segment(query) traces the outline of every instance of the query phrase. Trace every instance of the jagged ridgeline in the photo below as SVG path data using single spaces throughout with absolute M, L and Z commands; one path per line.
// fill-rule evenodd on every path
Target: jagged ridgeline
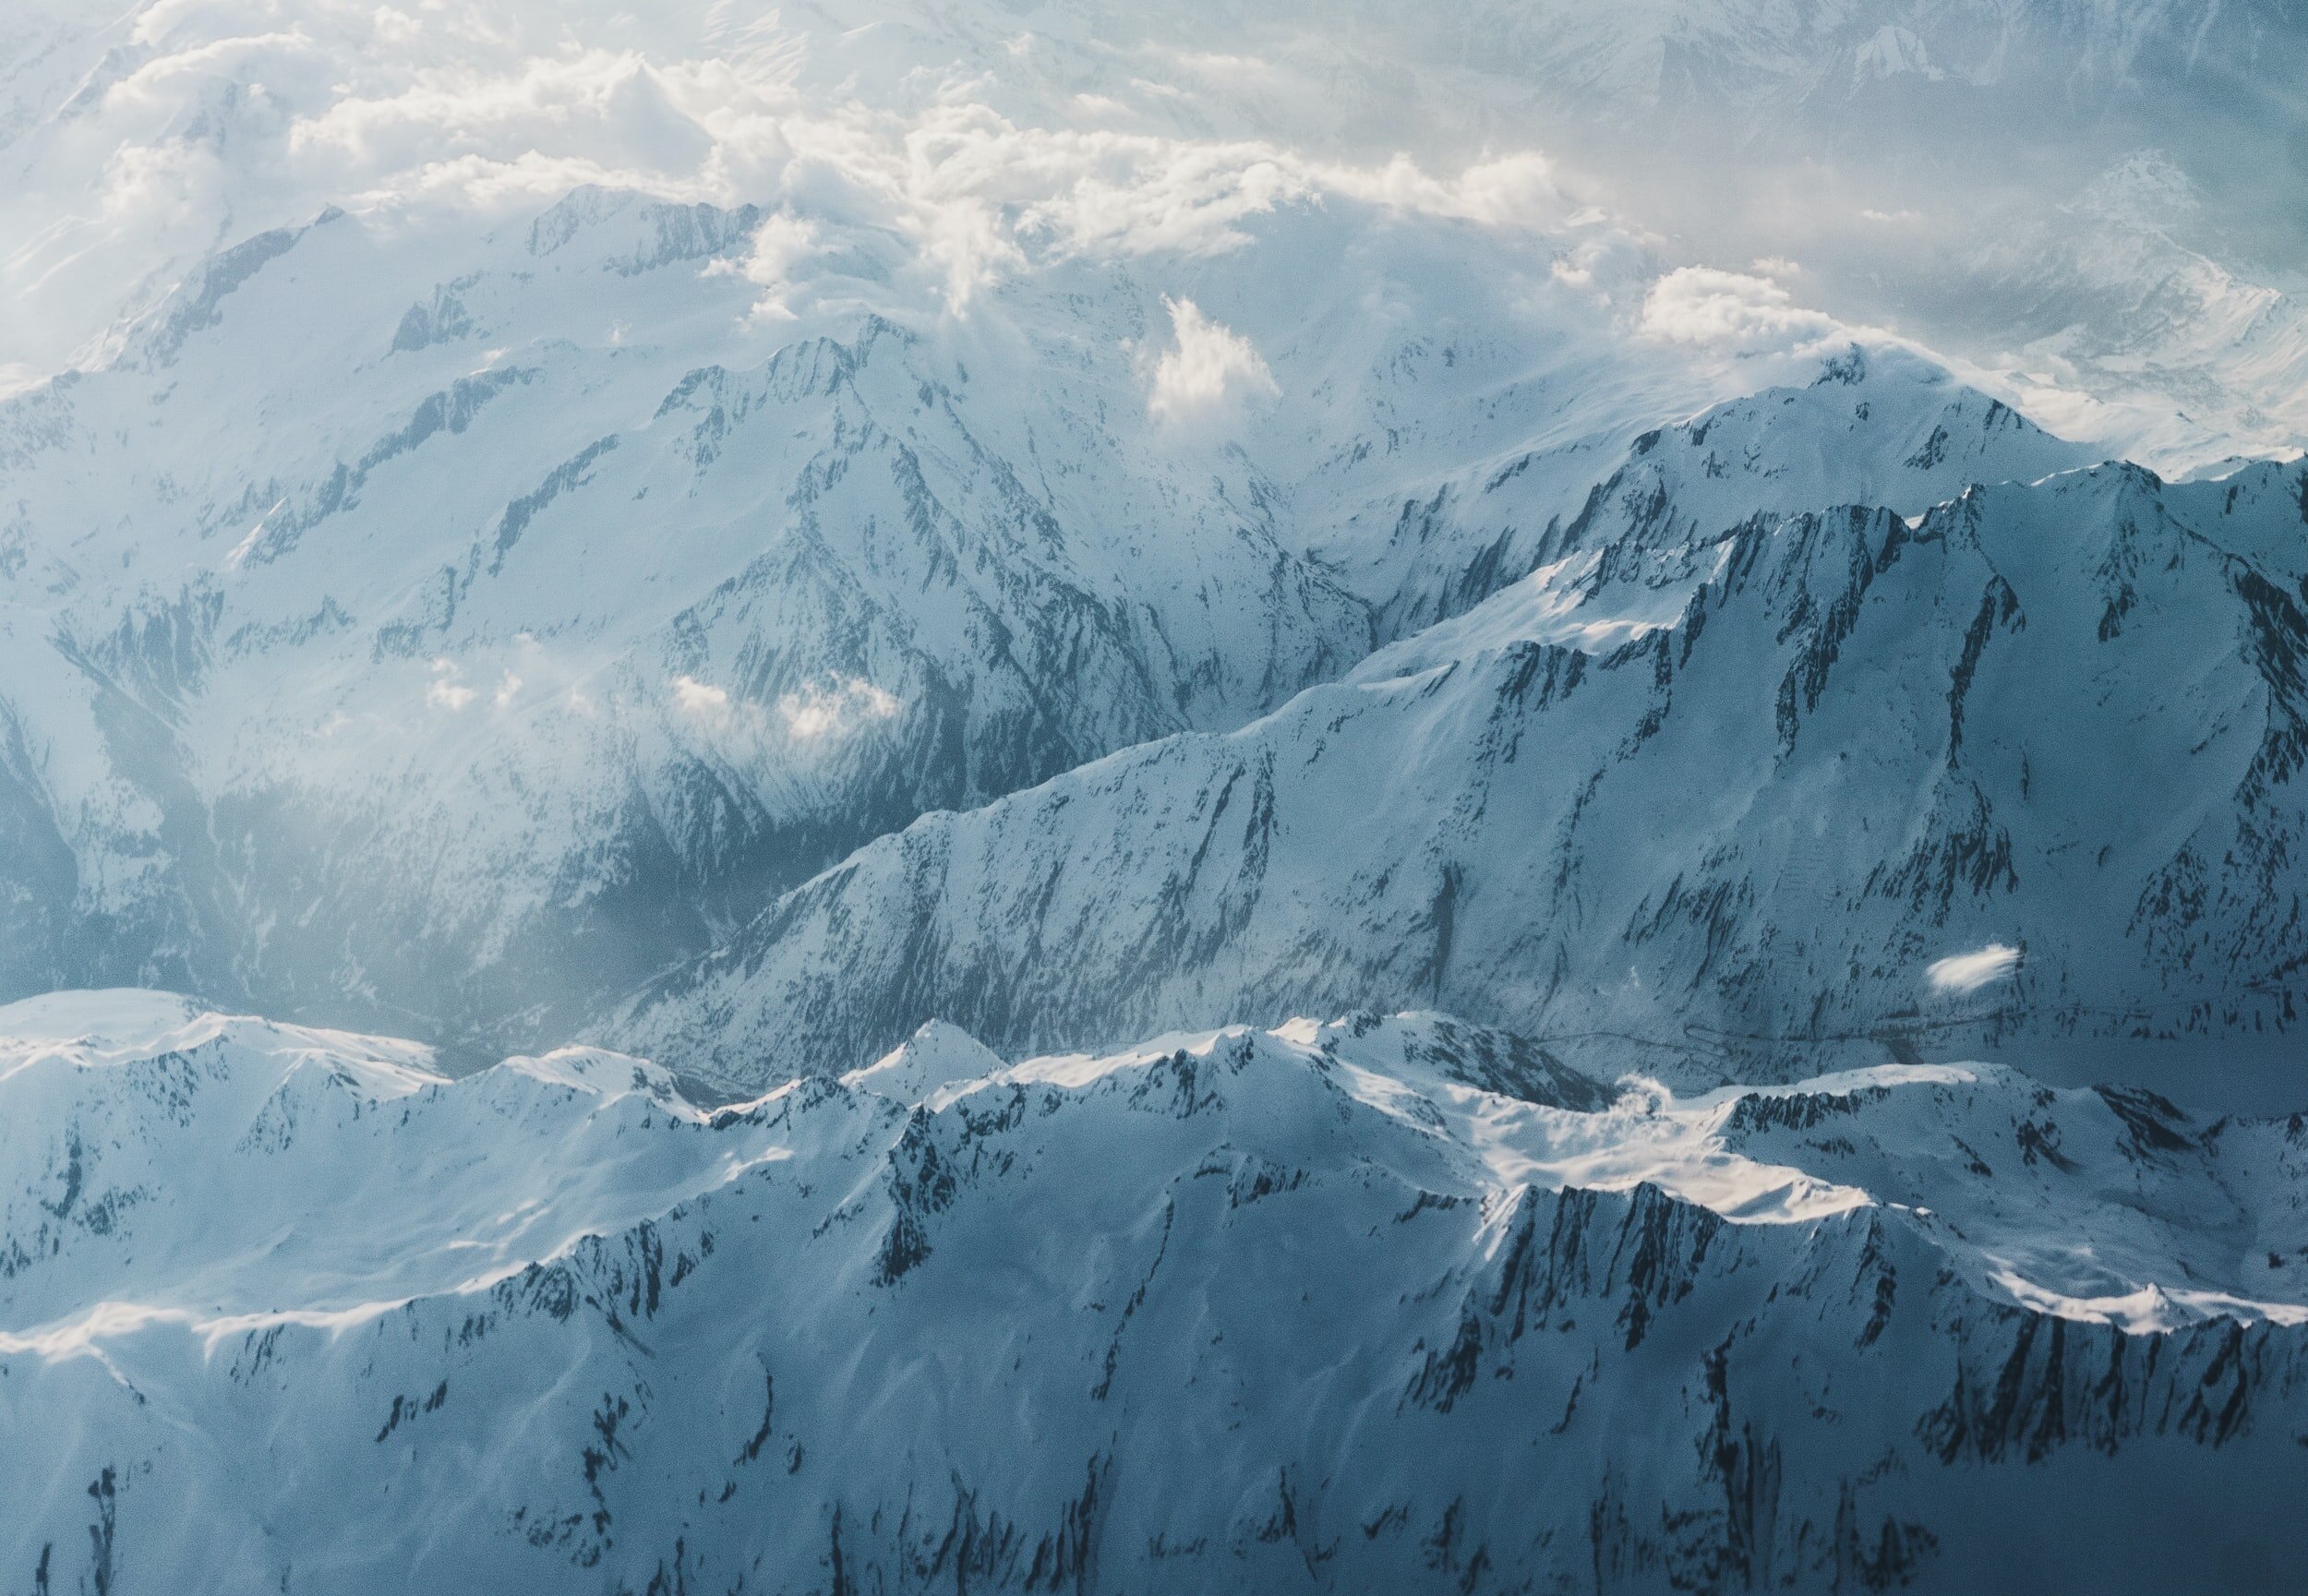
M 2266 464 L 2218 482 L 2172 486 L 2122 464 L 1976 490 L 1915 516 L 1859 506 L 1754 517 L 1701 536 L 1673 520 L 1676 492 L 1644 470 L 1661 450 L 1724 449 L 1713 416 L 1653 443 L 1560 534 L 1541 571 L 1237 732 L 1190 736 L 1132 750 L 969 815 L 932 815 L 789 894 L 726 947 L 651 988 L 611 1032 L 638 1051 L 706 1061 L 727 1079 L 775 1077 L 790 1056 L 857 1057 L 934 1014 L 1015 1050 L 1076 1045 L 1231 1014 L 1266 1022 L 1357 1003 L 1435 1004 L 1657 1071 L 1800 1069 L 1830 1049 L 1878 1056 L 1886 1039 L 1941 1057 L 2020 1038 L 2216 1044 L 2291 1035 L 2308 929 L 2302 919 L 2308 472 Z M 2001 947 L 2017 967 L 1986 990 L 1937 990 L 1926 973 L 1942 954 Z M 2169 1080 L 2217 1090 L 2218 1052 L 2170 1065 Z
M 115 996 L 0 1008 L 0 1159 L 1 1302 L 0 1394 L 49 1444 L 0 1449 L 0 1557 L 49 1587 L 270 1589 L 945 1590 L 1960 1590 L 2021 1578 L 2127 1590 L 2281 1579 L 2308 1417 L 2308 1233 L 2284 1194 L 2308 1176 L 2302 1121 L 2199 1121 L 2144 1093 L 2054 1092 L 1992 1066 L 1880 1066 L 1796 1087 L 1691 1100 L 1617 1090 L 1510 1037 L 1425 1014 L 1223 1033 L 1005 1068 L 960 1033 L 933 1028 L 851 1081 L 799 1080 L 740 1109 L 697 1109 L 654 1065 L 574 1050 L 444 1081 L 415 1046 L 198 1015 L 180 1004 Z

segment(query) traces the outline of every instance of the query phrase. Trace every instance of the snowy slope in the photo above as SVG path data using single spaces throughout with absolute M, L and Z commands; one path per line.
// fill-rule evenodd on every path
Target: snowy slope
M 1977 480 L 2026 479 L 2089 460 L 1895 345 L 1832 356 L 1843 379 L 1755 400 L 1665 436 L 1687 449 L 1629 459 L 1641 429 L 1773 375 L 1816 373 L 1817 354 L 1716 367 L 1632 330 L 1590 288 L 1539 275 L 1516 245 L 1453 218 L 1338 196 L 1256 219 L 1256 251 L 1088 261 L 1056 254 L 956 316 L 881 231 L 828 224 L 763 312 L 763 214 L 587 188 L 494 232 L 340 211 L 229 248 L 125 331 L 107 360 L 0 402 L 0 823 L 8 834 L 0 990 L 160 980 L 331 1023 L 391 1023 L 474 1052 L 560 1041 L 608 994 L 709 947 L 775 895 L 925 811 L 975 805 L 1176 731 L 1230 729 L 1551 559 L 1649 516 L 1661 536 L 1846 499 L 1917 510 Z M 1358 276 L 1315 295 L 1291 292 L 1276 265 L 1346 251 L 1389 289 L 1376 307 Z
M 2016 1035 L 2250 1037 L 2294 1023 L 2289 979 L 2303 955 L 2301 907 L 2303 542 L 2302 467 L 2258 466 L 2224 482 L 2172 486 L 2122 465 L 1976 490 L 1913 518 L 1863 507 L 1755 521 L 1685 545 L 1656 546 L 1640 522 L 1604 547 L 1567 558 L 1233 735 L 1178 738 L 1114 757 L 976 813 L 929 817 L 783 898 L 727 948 L 654 985 L 607 1034 L 630 1049 L 742 1080 L 884 1047 L 925 1017 L 950 1018 L 1006 1049 L 1098 1044 L 1220 1014 L 1271 1020 L 1310 1006 L 1431 1003 L 1540 1035 L 1605 1033 L 1678 1079 L 1793 1067 L 1807 1044 L 1900 1038 L 1938 1050 Z M 1997 948 L 1971 973 L 1934 963 Z
M 1235 1589 L 1953 1589 L 2015 1578 L 2164 1589 L 2281 1570 L 2308 1430 L 2308 1230 L 2300 1208 L 2301 1122 L 2195 1123 L 2153 1101 L 2052 1091 L 1990 1067 L 1881 1068 L 1775 1090 L 1680 1098 L 1639 1082 L 1622 1096 L 1526 1044 L 1429 1014 L 1174 1038 L 1112 1056 L 1039 1059 L 946 1085 L 922 1108 L 823 1079 L 708 1115 L 632 1060 L 519 1061 L 451 1084 L 408 1045 L 224 1019 L 133 993 L 2 1009 L 0 1412 L 53 1444 L 6 1449 L 0 1566 L 49 1589 L 510 1590 Z M 328 1202 L 307 1203 L 321 1168 L 342 1172 Z
M 1305 556 L 1285 485 L 1238 449 L 1222 416 L 1172 422 L 1149 400 L 1159 353 L 1177 343 L 1157 286 L 1125 268 L 1061 269 L 960 323 L 876 281 L 894 267 L 859 250 L 823 267 L 811 324 L 747 322 L 760 288 L 722 267 L 749 247 L 760 216 L 583 191 L 500 237 L 444 240 L 343 214 L 236 246 L 161 307 L 112 366 L 31 389 L 0 411 L 8 813 L 19 888 L 9 987 L 161 977 L 319 1012 L 403 1014 L 436 1034 L 556 1013 L 701 946 L 771 894 L 927 809 L 980 802 L 1117 748 L 1191 726 L 1230 726 L 1349 666 L 1372 644 L 1371 604 Z M 1325 347 L 1342 382 L 1290 418 L 1306 436 L 1366 434 L 1372 403 L 1418 407 L 1436 439 L 1417 464 L 1345 473 L 1332 492 L 1395 499 L 1402 473 L 1496 447 L 1451 414 L 1511 402 L 1489 430 L 1515 439 L 1514 389 L 1558 389 L 1616 342 L 1601 323 L 1568 359 L 1498 338 L 1478 389 L 1386 372 L 1392 323 L 1371 321 L 1357 348 Z M 1589 426 L 1629 428 L 1634 402 L 1607 391 L 1588 402 Z M 1448 229 L 1401 248 L 1404 279 L 1452 241 Z M 1304 217 L 1308 248 L 1362 224 Z M 471 248 L 470 269 L 441 278 L 441 247 Z M 1699 391 L 1661 359 L 1653 388 Z M 1287 326 L 1268 344 L 1296 388 Z

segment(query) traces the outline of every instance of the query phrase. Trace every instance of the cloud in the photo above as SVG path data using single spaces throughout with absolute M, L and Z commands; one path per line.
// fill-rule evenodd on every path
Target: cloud
M 779 734 L 791 742 L 815 744 L 897 714 L 903 706 L 896 696 L 862 678 L 836 676 L 778 696 L 770 711 L 757 703 L 735 699 L 727 690 L 682 673 L 672 679 L 671 695 L 677 712 L 712 728 L 727 751 L 767 752 Z
M 1654 340 L 1740 354 L 1795 352 L 1849 335 L 1849 330 L 1826 314 L 1797 306 L 1786 289 L 1769 278 L 1704 267 L 1683 267 L 1668 272 L 1652 285 L 1643 302 L 1638 323 L 1641 333 Z
M 2001 943 L 1990 943 L 1974 952 L 1944 957 L 1931 963 L 1925 971 L 1926 980 L 1934 991 L 1945 993 L 1967 993 L 2012 976 L 2021 961 L 2021 950 Z
M 776 711 L 788 735 L 799 741 L 812 742 L 848 731 L 861 725 L 894 718 L 901 708 L 900 702 L 887 691 L 859 678 L 835 678 L 828 686 L 811 684 L 794 693 L 784 694 L 776 702 Z
M 91 23 L 75 43 L 87 76 L 67 114 L 0 101 L 0 122 L 29 114 L 31 127 L 10 146 L 22 169 L 1 192 L 0 345 L 38 371 L 79 357 L 126 307 L 141 309 L 220 244 L 309 219 L 330 204 L 410 219 L 514 221 L 582 185 L 636 189 L 673 200 L 761 205 L 774 215 L 743 270 L 763 287 L 755 319 L 785 320 L 813 255 L 870 258 L 892 283 L 930 290 L 956 312 L 991 286 L 1045 263 L 1165 253 L 1207 258 L 1247 246 L 1254 217 L 1332 198 L 1508 229 L 1553 224 L 1569 213 L 1545 157 L 1524 150 L 1431 170 L 1401 157 L 1371 165 L 1324 158 L 1275 138 L 1127 130 L 1136 78 L 1038 101 L 1014 63 L 972 62 L 968 43 L 913 36 L 913 49 L 862 63 L 819 20 L 777 14 L 731 29 L 714 7 L 671 7 L 641 29 L 618 10 L 402 0 L 375 7 L 318 0 L 157 0 L 134 11 L 134 49 L 105 54 L 106 31 Z M 1238 124 L 1193 110 L 1207 92 L 1231 96 L 1270 69 L 1254 57 L 1175 59 L 1176 126 Z M 1053 45 L 1017 36 L 1038 61 Z
M 685 673 L 673 678 L 671 691 L 676 707 L 684 714 L 702 718 L 726 714 L 729 710 L 730 697 L 726 690 L 699 680 Z
M 1173 423 L 1222 411 L 1250 395 L 1276 398 L 1280 390 L 1268 367 L 1247 339 L 1207 317 L 1192 300 L 1164 298 L 1172 321 L 1175 345 L 1160 356 L 1154 368 L 1148 411 L 1156 420 Z
M 288 137 L 289 154 L 333 155 L 354 167 L 386 173 L 419 167 L 449 148 L 496 146 L 509 155 L 529 148 L 624 170 L 686 175 L 695 172 L 711 150 L 713 136 L 677 102 L 678 89 L 660 70 L 632 53 L 596 50 L 523 60 L 510 72 L 445 66 L 423 69 L 396 92 L 373 95 L 347 94 L 316 115 L 296 120 Z
M 764 219 L 753 235 L 751 251 L 742 261 L 715 260 L 705 268 L 707 275 L 739 274 L 763 291 L 748 316 L 754 322 L 787 321 L 799 318 L 791 304 L 799 281 L 801 264 L 820 249 L 820 230 L 816 222 L 780 210 Z
M 1599 210 L 1576 210 L 1557 182 L 1555 165 L 1542 153 L 1533 150 L 1484 160 L 1448 178 L 1430 174 L 1401 154 L 1378 168 L 1330 165 L 1316 168 L 1316 181 L 1328 192 L 1413 213 L 1461 220 L 1493 228 L 1535 230 L 1593 224 L 1606 219 Z
M 429 706 L 453 713 L 461 712 L 474 702 L 476 691 L 462 684 L 463 669 L 450 659 L 436 657 L 429 664 L 431 678 L 427 689 L 426 701 Z

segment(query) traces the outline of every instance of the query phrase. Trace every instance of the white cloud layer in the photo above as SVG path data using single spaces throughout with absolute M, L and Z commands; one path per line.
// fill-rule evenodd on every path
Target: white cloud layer
M 899 272 L 933 287 L 950 309 L 1038 259 L 1224 253 L 1246 245 L 1248 219 L 1327 196 L 1503 228 L 1550 226 L 1569 213 L 1550 164 L 1534 151 L 1504 154 L 1442 174 L 1400 157 L 1370 165 L 1328 160 L 1271 140 L 1148 130 L 1148 111 L 1190 90 L 1128 76 L 1086 116 L 1079 93 L 1036 98 L 1008 81 L 1032 36 L 985 48 L 1001 58 L 1001 78 L 972 75 L 952 42 L 895 25 L 878 30 L 870 60 L 823 17 L 733 23 L 722 6 L 672 0 L 643 16 L 604 5 L 491 0 L 375 7 L 338 0 L 150 0 L 116 20 L 83 19 L 57 6 L 42 68 L 0 78 L 0 144 L 11 174 L 1 188 L 0 365 L 51 370 L 111 320 L 124 302 L 150 301 L 207 253 L 270 227 L 303 223 L 329 205 L 422 220 L 437 213 L 519 221 L 583 184 L 774 211 L 745 270 L 763 289 L 759 318 L 784 319 L 809 259 L 843 229 L 903 246 Z M 1210 69 L 1200 61 L 1179 66 L 1191 84 Z
M 1313 25 L 1239 8 L 1007 7 L 903 0 L 835 0 L 809 8 L 730 7 L 722 0 L 128 0 L 115 12 L 54 0 L 0 6 L 0 394 L 119 345 L 106 334 L 222 246 L 339 206 L 405 227 L 519 224 L 582 184 L 763 210 L 772 218 L 738 270 L 757 284 L 756 324 L 805 317 L 833 262 L 871 262 L 877 294 L 958 314 L 1007 278 L 1079 258 L 1209 258 L 1245 248 L 1268 212 L 1341 202 L 1530 236 L 1534 267 L 1607 303 L 1641 335 L 1704 361 L 1805 352 L 1848 336 L 1821 306 L 1883 302 L 1847 288 L 1901 270 L 1930 290 L 1931 251 L 1887 246 L 1939 214 L 1924 177 L 1775 188 L 1719 251 L 1730 262 L 1786 249 L 1804 259 L 1802 304 L 1777 260 L 1750 272 L 1708 267 L 1709 235 L 1671 186 L 1614 162 L 1601 135 L 1528 114 L 1536 66 L 1459 65 L 1440 78 L 1397 44 L 1441 45 L 1449 27 L 1420 13 Z M 1965 357 L 2020 383 L 2073 426 L 2203 453 L 2216 439 L 2171 409 L 2167 390 L 2256 438 L 2302 438 L 2308 328 L 2293 302 L 2179 249 L 2158 233 L 2188 198 L 2177 169 L 2138 157 L 2062 215 L 2079 228 L 2131 228 L 2115 249 L 2091 231 L 2074 292 L 2110 325 L 2023 348 L 1981 335 Z M 1653 7 L 1589 7 L 1570 35 L 1525 41 L 1572 60 L 1650 61 Z M 1770 180 L 1774 168 L 1743 154 L 1708 168 L 1731 193 Z M 2150 330 L 2130 310 L 2150 287 L 2174 315 Z M 1630 217 L 1645 214 L 1679 242 L 1681 263 Z M 1357 62 L 1388 75 L 1342 97 Z M 1566 142 L 1560 162 L 1536 150 L 1541 126 Z M 2023 261 L 1997 268 L 1994 282 L 2032 282 Z M 1939 344 L 1921 310 L 1902 315 L 1917 336 Z

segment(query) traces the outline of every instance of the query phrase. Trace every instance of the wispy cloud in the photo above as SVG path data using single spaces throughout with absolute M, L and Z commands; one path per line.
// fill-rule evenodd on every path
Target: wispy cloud
M 850 730 L 863 724 L 894 718 L 902 706 L 893 694 L 861 678 L 838 677 L 823 686 L 813 684 L 797 692 L 780 695 L 775 707 L 787 734 L 798 740 L 812 743 Z
M 448 658 L 435 658 L 429 662 L 430 678 L 426 693 L 426 702 L 429 706 L 454 714 L 461 712 L 471 704 L 477 695 L 475 690 L 462 684 L 463 669 Z
M 697 679 L 686 673 L 673 678 L 671 692 L 676 707 L 685 714 L 701 718 L 724 714 L 730 708 L 730 697 L 726 689 Z
M 710 729 L 717 742 L 731 748 L 772 749 L 780 739 L 789 744 L 819 744 L 847 734 L 864 726 L 895 717 L 903 706 L 894 694 L 860 678 L 835 676 L 778 696 L 770 706 L 735 697 L 726 689 L 685 673 L 673 677 L 669 693 L 678 714 Z
M 2001 943 L 1989 943 L 1975 952 L 1943 957 L 1932 962 L 1925 971 L 1927 982 L 1935 991 L 1945 993 L 1967 993 L 2013 975 L 2023 956 L 2019 949 Z

